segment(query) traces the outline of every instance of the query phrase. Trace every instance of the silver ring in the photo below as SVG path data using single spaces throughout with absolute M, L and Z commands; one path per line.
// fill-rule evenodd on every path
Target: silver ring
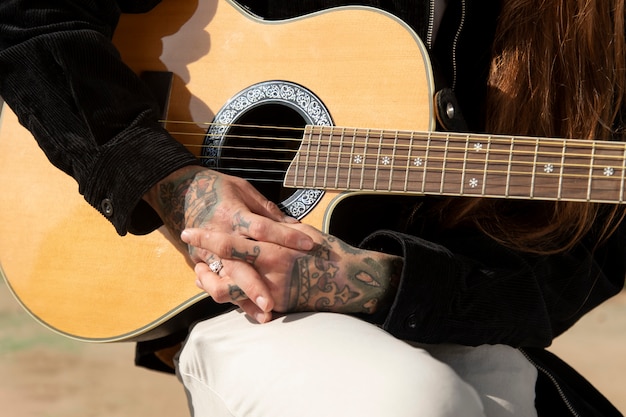
M 220 272 L 223 267 L 222 261 L 218 259 L 209 263 L 209 267 L 212 272 L 216 273 L 216 274 Z

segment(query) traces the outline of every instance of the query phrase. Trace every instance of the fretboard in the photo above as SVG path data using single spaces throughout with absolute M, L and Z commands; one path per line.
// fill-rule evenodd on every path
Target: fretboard
M 598 141 L 437 132 L 392 131 L 319 126 L 307 126 L 300 147 L 285 176 L 284 183 L 286 187 L 376 192 L 528 199 L 623 203 L 626 165 L 626 144 L 621 142 Z

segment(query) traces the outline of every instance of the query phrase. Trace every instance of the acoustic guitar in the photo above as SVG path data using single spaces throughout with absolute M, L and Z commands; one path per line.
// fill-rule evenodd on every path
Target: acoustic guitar
M 164 1 L 148 14 L 123 16 L 114 40 L 124 59 L 137 73 L 152 71 L 173 73 L 168 114 L 163 122 L 172 135 L 196 154 L 209 167 L 246 178 L 288 213 L 323 230 L 331 231 L 337 208 L 344 200 L 363 194 L 441 195 L 624 203 L 626 146 L 621 143 L 434 132 L 433 77 L 425 46 L 404 22 L 380 10 L 364 7 L 341 7 L 283 21 L 263 21 L 229 0 Z M 164 325 L 208 297 L 194 286 L 195 276 L 184 255 L 175 250 L 163 229 L 146 236 L 119 237 L 112 226 L 79 196 L 75 182 L 49 164 L 28 132 L 19 125 L 14 114 L 5 106 L 0 127 L 0 181 L 4 190 L 0 203 L 0 270 L 14 296 L 35 319 L 58 333 L 81 341 L 104 342 L 142 340 L 160 336 Z

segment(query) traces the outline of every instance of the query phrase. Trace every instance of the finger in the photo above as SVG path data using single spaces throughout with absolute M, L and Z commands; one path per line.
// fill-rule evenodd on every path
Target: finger
M 302 231 L 293 228 L 281 223 L 278 223 L 265 217 L 253 214 L 250 214 L 250 220 L 246 223 L 246 228 L 242 230 L 235 223 L 235 228 L 247 236 L 257 241 L 273 243 L 292 249 L 308 251 L 314 247 L 315 243 L 311 237 Z
M 181 233 L 181 238 L 194 249 L 196 255 L 203 255 L 209 260 L 213 260 L 213 256 L 222 259 L 230 259 L 241 260 L 250 264 L 254 264 L 260 253 L 262 246 L 269 247 L 266 243 L 254 241 L 240 236 L 234 236 L 227 233 L 211 231 L 203 229 L 187 229 Z
M 245 300 L 249 299 L 248 298 L 245 292 L 237 285 L 232 284 L 228 284 L 228 290 L 230 298 L 231 299 L 233 303 L 239 302 Z
M 196 263 L 204 263 L 208 264 L 217 259 L 229 257 L 230 243 L 222 241 L 225 239 L 233 239 L 225 233 L 213 232 L 203 229 L 197 229 L 184 229 L 180 237 L 183 242 L 187 244 L 190 257 Z
M 254 187 L 249 182 L 245 181 L 246 182 L 241 182 L 240 186 L 242 190 L 241 195 L 245 203 L 252 212 L 279 222 L 293 223 L 297 223 L 298 220 L 285 214 L 275 203 L 269 200 Z
M 232 301 L 232 303 L 237 305 L 248 315 L 252 317 L 259 323 L 265 323 L 271 320 L 272 316 L 272 312 L 266 312 L 261 309 L 244 295 L 242 291 L 242 295 L 238 301 Z M 196 285 L 201 289 L 206 291 L 200 279 L 196 280 Z
M 204 263 L 198 263 L 195 268 L 196 275 L 198 280 L 199 287 L 209 294 L 217 303 L 238 303 L 250 299 L 257 307 L 261 312 L 268 312 L 273 309 L 274 303 L 269 290 L 263 279 L 258 274 L 250 265 L 240 262 L 229 261 L 223 260 L 223 276 L 214 272 Z
M 236 303 L 246 314 L 253 318 L 259 323 L 266 323 L 272 320 L 272 313 L 263 311 L 255 304 L 250 300 L 245 300 Z
M 222 260 L 213 254 L 211 254 L 203 263 L 207 264 L 210 270 L 218 275 L 223 266 Z
M 273 202 L 267 199 L 247 181 L 239 181 L 240 197 L 250 213 L 251 219 L 245 219 L 249 216 L 243 211 L 238 212 L 233 226 L 238 230 L 245 229 L 244 234 L 256 240 L 270 242 L 294 249 L 303 250 L 309 250 L 313 248 L 314 242 L 309 236 L 302 232 L 284 227 L 282 223 L 286 223 L 290 224 L 299 223 L 297 219 L 287 215 Z M 235 181 L 241 180 L 237 177 Z
M 265 281 L 251 265 L 243 262 L 229 262 L 229 274 L 231 279 L 236 283 L 233 287 L 228 289 L 232 296 L 237 294 L 237 288 L 242 292 L 260 309 L 264 312 L 268 312 L 273 309 L 274 303 L 268 286 Z
M 267 218 L 250 213 L 243 215 L 238 213 L 233 217 L 232 229 L 237 231 L 242 235 L 256 241 L 276 244 L 280 246 L 292 249 L 304 251 L 309 251 L 315 247 L 315 242 L 309 235 L 304 232 L 288 226 L 285 224 L 277 223 Z M 208 250 L 211 248 L 211 243 L 207 241 L 204 245 L 197 244 L 198 236 L 203 231 L 209 231 L 205 228 L 202 229 L 191 228 L 183 230 L 181 234 L 181 240 L 189 245 Z M 197 258 L 197 253 L 192 254 Z M 190 253 L 194 251 L 192 247 Z

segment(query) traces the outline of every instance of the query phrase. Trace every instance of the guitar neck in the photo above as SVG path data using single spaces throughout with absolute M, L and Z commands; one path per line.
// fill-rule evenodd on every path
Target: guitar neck
M 623 203 L 626 161 L 626 144 L 617 142 L 457 133 L 397 131 L 345 128 L 329 126 L 307 126 L 300 147 L 285 176 L 284 185 L 288 187 L 374 192 L 572 201 L 612 203 Z

